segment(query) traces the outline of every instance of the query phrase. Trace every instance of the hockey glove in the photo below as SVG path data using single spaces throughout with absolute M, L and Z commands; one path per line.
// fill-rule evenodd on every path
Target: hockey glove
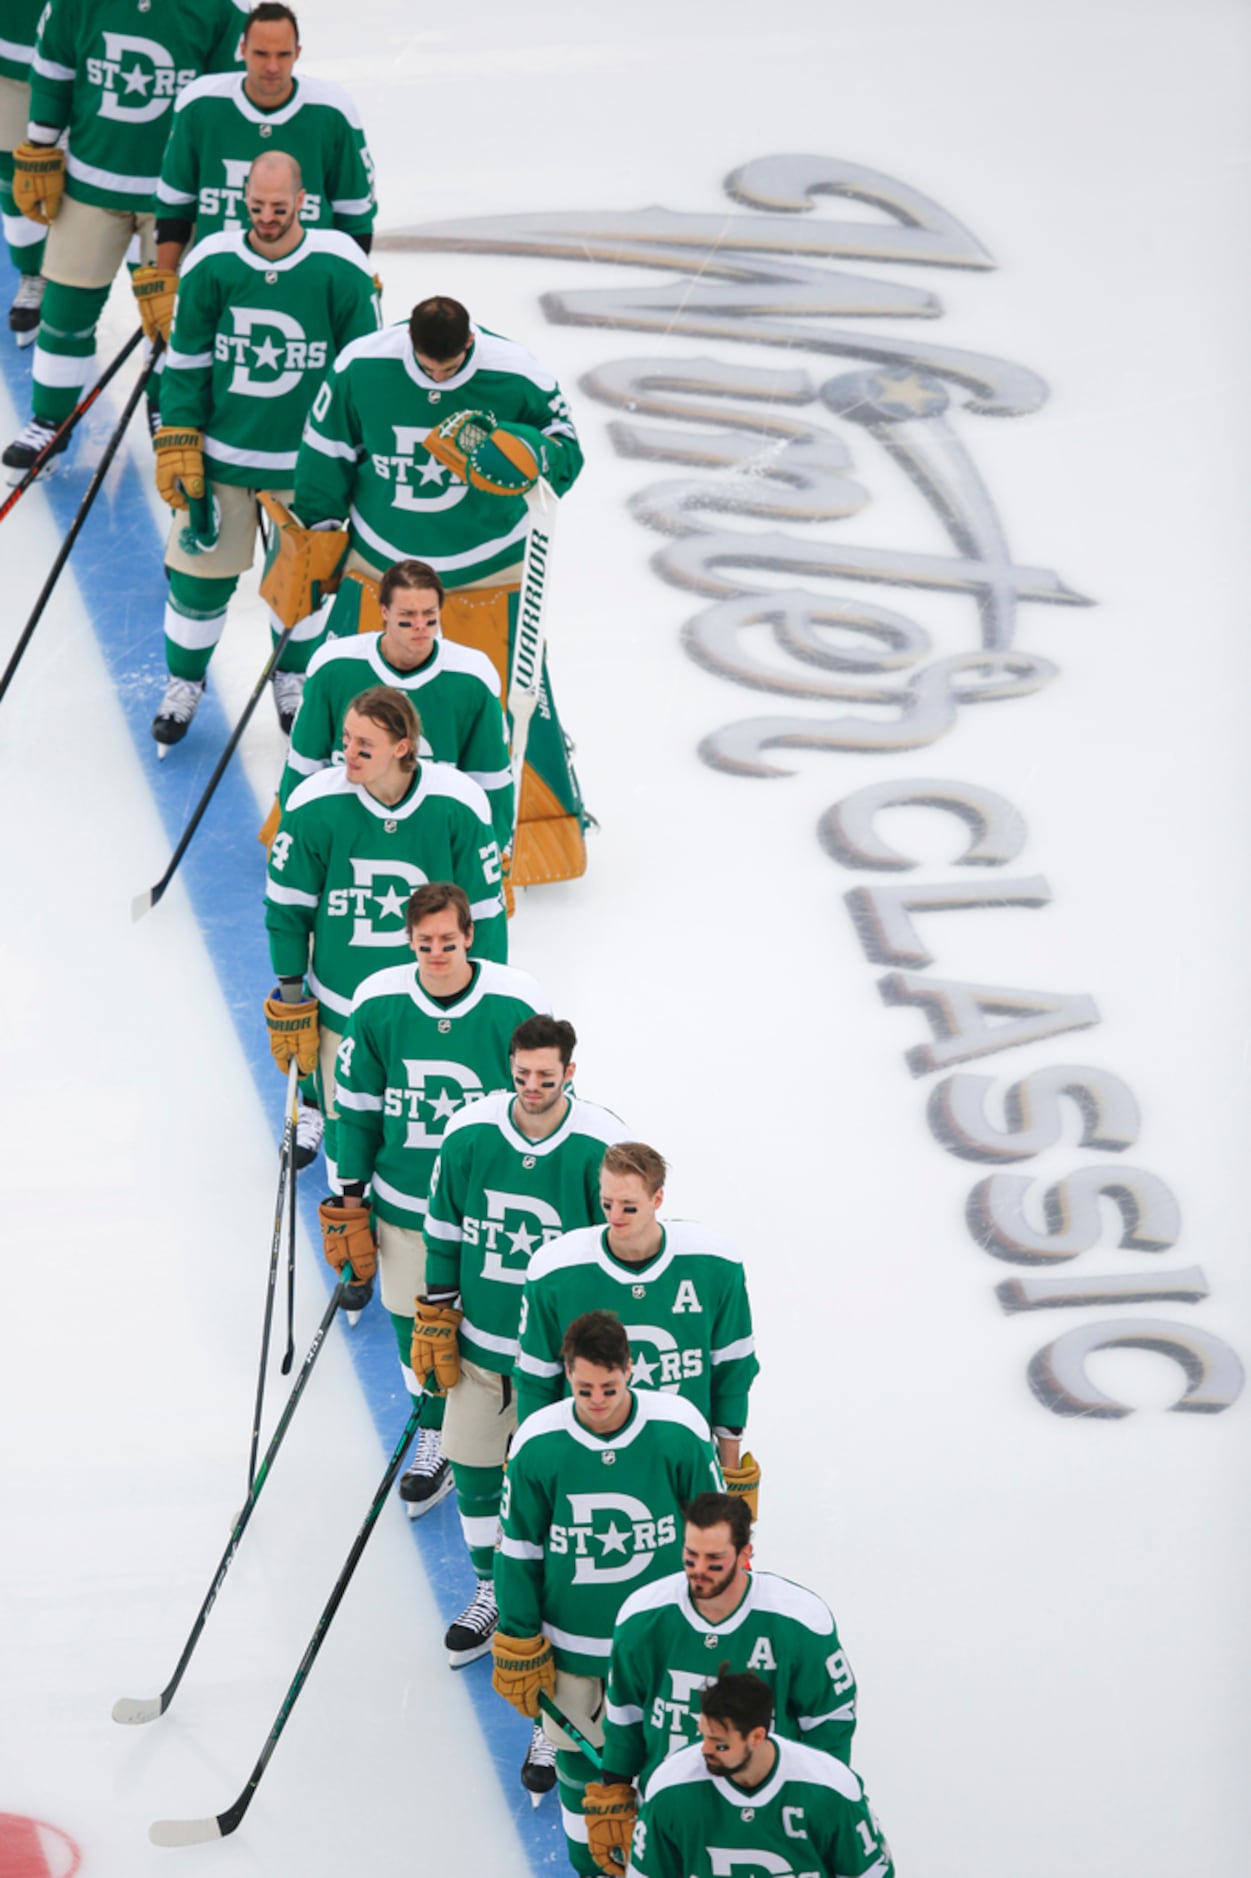
M 203 438 L 198 430 L 161 427 L 153 440 L 156 485 L 161 498 L 173 509 L 187 510 L 189 497 L 197 499 L 204 497 L 207 487 L 202 446 Z
M 411 1364 L 414 1374 L 431 1393 L 444 1395 L 460 1382 L 461 1367 L 457 1333 L 464 1312 L 451 1306 L 417 1298 L 411 1346 Z M 433 1371 L 433 1387 L 429 1381 Z
M 539 1719 L 538 1697 L 541 1692 L 552 1694 L 555 1688 L 556 1672 L 550 1641 L 543 1635 L 522 1639 L 501 1635 L 497 1630 L 493 1646 L 493 1689 L 531 1721 Z
M 369 1206 L 346 1207 L 338 1196 L 330 1196 L 318 1206 L 324 1253 L 328 1264 L 339 1274 L 350 1261 L 356 1284 L 364 1285 L 373 1278 L 377 1267 L 377 1255 Z
M 268 1028 L 271 1052 L 278 1066 L 286 1075 L 293 1054 L 297 1058 L 300 1074 L 305 1076 L 314 1074 L 318 1068 L 319 1052 L 318 1002 L 312 997 L 295 1003 L 283 1001 L 277 988 L 264 1002 L 264 1012 Z
M 748 1451 L 741 1455 L 740 1465 L 736 1468 L 723 1468 L 723 1476 L 727 1492 L 746 1501 L 753 1522 L 758 1518 L 758 1498 L 761 1475 L 760 1466 Z
M 523 495 L 532 488 L 547 469 L 546 447 L 540 432 L 527 425 L 505 424 L 492 430 L 489 436 L 470 448 L 468 478 L 470 485 L 487 493 L 508 496 Z
M 452 472 L 462 482 L 470 481 L 469 464 L 472 451 L 488 439 L 497 426 L 492 412 L 467 410 L 454 413 L 426 435 L 423 444 L 428 453 Z
M 138 306 L 139 315 L 146 337 L 154 342 L 159 336 L 169 343 L 173 322 L 179 277 L 175 271 L 150 265 L 137 267 L 131 277 L 131 284 Z
M 61 148 L 24 142 L 17 145 L 13 152 L 13 169 L 12 192 L 16 206 L 25 217 L 43 225 L 49 225 L 58 215 L 64 188 L 65 154 Z
M 601 1871 L 611 1878 L 621 1878 L 629 1859 L 631 1843 L 637 1812 L 637 1802 L 633 1787 L 628 1784 L 607 1785 L 593 1780 L 584 1787 L 582 1802 L 590 1854 Z

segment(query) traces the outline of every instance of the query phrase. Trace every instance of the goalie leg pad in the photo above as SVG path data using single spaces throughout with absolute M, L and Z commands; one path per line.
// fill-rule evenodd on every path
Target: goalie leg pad
M 272 525 L 260 594 L 283 625 L 295 625 L 319 608 L 323 599 L 333 592 L 348 549 L 348 532 L 344 529 L 309 531 L 295 519 L 288 507 L 271 492 L 263 490 L 258 497 Z

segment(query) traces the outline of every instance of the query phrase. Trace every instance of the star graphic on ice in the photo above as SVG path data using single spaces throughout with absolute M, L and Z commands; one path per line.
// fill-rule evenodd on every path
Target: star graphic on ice
M 455 1114 L 459 1105 L 456 1097 L 444 1090 L 438 1097 L 433 1099 L 430 1104 L 432 1117 L 446 1120 Z
M 378 904 L 380 919 L 389 916 L 404 917 L 407 901 L 398 892 L 393 884 L 385 894 L 376 894 L 372 896 Z
M 618 1528 L 614 1522 L 605 1533 L 595 1535 L 603 1549 L 602 1556 L 606 1557 L 610 1552 L 626 1554 L 629 1533 Z
M 507 1234 L 510 1241 L 512 1251 L 524 1254 L 528 1259 L 535 1245 L 539 1243 L 538 1235 L 532 1235 L 523 1223 L 516 1232 Z
M 659 1366 L 655 1361 L 650 1361 L 640 1354 L 635 1354 L 633 1362 L 630 1381 L 648 1387 L 653 1386 L 653 1380 L 654 1372 Z
M 423 485 L 433 483 L 440 486 L 446 472 L 445 467 L 432 456 L 428 456 L 426 462 L 420 466 L 420 481 Z
M 253 344 L 252 348 L 257 366 L 275 369 L 281 364 L 282 352 L 276 345 L 271 337 L 267 336 L 260 344 Z
M 123 71 L 121 75 L 124 81 L 124 89 L 126 93 L 138 92 L 140 96 L 146 98 L 147 90 L 154 80 L 154 73 L 144 72 L 137 64 L 128 71 Z
M 932 376 L 908 368 L 888 367 L 868 374 L 864 382 L 866 392 L 877 415 L 897 422 L 908 417 L 927 418 L 942 414 L 950 400 L 941 382 Z

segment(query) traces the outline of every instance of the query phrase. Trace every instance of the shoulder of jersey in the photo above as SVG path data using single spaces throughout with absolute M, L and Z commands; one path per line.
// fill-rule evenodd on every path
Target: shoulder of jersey
M 357 988 L 354 999 L 354 1009 L 365 1002 L 377 998 L 393 996 L 410 996 L 412 987 L 412 965 L 388 966 L 366 977 Z
M 219 258 L 239 256 L 242 260 L 241 250 L 243 235 L 239 229 L 226 229 L 207 236 L 193 248 L 181 270 L 183 280 L 199 266 Z
M 403 360 L 408 337 L 407 324 L 386 326 L 376 333 L 368 333 L 353 341 L 340 352 L 335 363 L 335 373 L 340 373 L 353 364 L 372 361 Z
M 496 1126 L 506 1117 L 508 1106 L 512 1098 L 508 1090 L 490 1091 L 463 1106 L 447 1123 L 442 1138 L 442 1145 L 445 1149 L 450 1138 L 465 1133 L 472 1128 Z
M 547 1405 L 528 1416 L 514 1435 L 509 1450 L 510 1461 L 515 1460 L 520 1451 L 541 1436 L 568 1431 L 573 1407 L 572 1398 L 565 1398 Z
M 372 281 L 373 269 L 358 243 L 340 230 L 330 229 L 307 229 L 305 236 L 305 256 L 310 257 L 316 254 L 325 254 L 352 266 L 355 270 L 364 274 Z
M 175 114 L 183 112 L 192 104 L 206 98 L 219 97 L 229 97 L 233 95 L 243 75 L 241 71 L 235 70 L 230 72 L 204 75 L 192 80 L 181 90 L 175 102 Z
M 833 1634 L 834 1624 L 831 1612 L 822 1599 L 806 1588 L 780 1575 L 765 1571 L 754 1571 L 752 1575 L 752 1600 L 754 1609 L 792 1619 L 819 1636 L 828 1637 Z
M 618 1628 L 633 1617 L 646 1614 L 658 1609 L 671 1607 L 676 1603 L 686 1583 L 685 1571 L 679 1570 L 643 1586 L 628 1597 L 620 1607 L 616 1621 Z
M 631 1139 L 627 1126 L 615 1112 L 575 1096 L 572 1101 L 572 1113 L 573 1131 L 608 1144 L 613 1144 Z
M 711 1782 L 712 1777 L 707 1768 L 700 1744 L 695 1743 L 670 1755 L 656 1768 L 647 1782 L 643 1797 L 650 1802 L 661 1792 L 699 1782 Z
M 741 1265 L 741 1255 L 731 1241 L 718 1232 L 697 1221 L 665 1219 L 664 1223 L 667 1237 L 675 1252 L 681 1254 L 717 1257 Z
M 480 964 L 482 992 L 487 995 L 511 997 L 526 1004 L 537 1013 L 546 1013 L 549 1008 L 546 996 L 536 980 L 521 969 L 491 961 L 476 961 Z
M 557 380 L 525 347 L 514 341 L 480 327 L 475 329 L 475 370 L 480 371 L 491 371 L 525 377 L 546 392 L 555 389 Z
M 461 644 L 444 636 L 441 640 L 441 662 L 448 670 L 461 672 L 479 678 L 486 683 L 494 695 L 498 695 L 499 681 L 495 666 L 487 655 L 478 649 Z
M 581 1265 L 593 1260 L 598 1249 L 602 1227 L 590 1226 L 574 1229 L 551 1240 L 532 1255 L 527 1271 L 527 1281 L 536 1280 L 568 1267 Z
M 363 127 L 353 100 L 345 88 L 333 81 L 300 75 L 299 86 L 302 103 L 315 104 L 337 110 L 356 130 Z
M 427 759 L 422 762 L 422 774 L 427 796 L 438 796 L 455 799 L 473 811 L 480 821 L 490 824 L 491 818 L 490 808 L 482 787 L 450 763 Z
M 344 765 L 330 765 L 304 780 L 292 793 L 286 805 L 287 811 L 302 808 L 320 799 L 344 795 L 352 789 Z
M 831 1790 L 850 1802 L 859 1802 L 864 1791 L 856 1774 L 835 1756 L 804 1743 L 775 1737 L 783 1780 L 802 1782 Z
M 711 1433 L 708 1423 L 700 1411 L 683 1397 L 651 1389 L 637 1391 L 636 1398 L 641 1414 L 649 1421 L 679 1423 L 687 1427 L 703 1441 L 711 1441 Z
M 371 645 L 376 643 L 378 635 L 366 633 L 328 639 L 314 654 L 308 669 L 310 677 L 328 665 L 342 661 L 368 662 Z

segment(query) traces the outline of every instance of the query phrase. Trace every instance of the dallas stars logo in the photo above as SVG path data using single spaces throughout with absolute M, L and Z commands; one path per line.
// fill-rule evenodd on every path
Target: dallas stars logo
M 440 1144 L 448 1122 L 465 1104 L 482 1096 L 484 1092 L 480 1079 L 473 1070 L 457 1062 L 434 1059 L 405 1059 L 406 1087 L 387 1087 L 383 1100 L 383 1115 L 408 1118 L 404 1144 L 406 1148 L 436 1150 Z
M 569 1493 L 569 1522 L 551 1524 L 547 1542 L 552 1555 L 574 1555 L 573 1584 L 624 1583 L 648 1571 L 657 1550 L 677 1543 L 676 1514 L 668 1512 L 657 1519 L 645 1503 L 633 1495 L 613 1492 Z

